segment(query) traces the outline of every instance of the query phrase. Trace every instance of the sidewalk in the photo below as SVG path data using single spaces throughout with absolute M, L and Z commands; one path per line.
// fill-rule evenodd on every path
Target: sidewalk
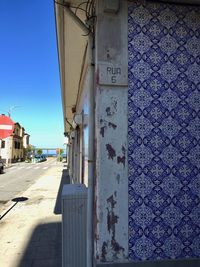
M 13 209 L 0 221 L 0 266 L 5 267 L 61 267 L 61 226 L 60 203 L 62 184 L 68 182 L 68 178 L 66 175 L 66 171 L 63 167 L 64 163 L 58 163 L 57 166 L 53 167 L 38 179 L 36 183 L 23 193 L 23 197 L 29 198 L 26 201 L 17 203 Z M 2 210 L 0 215 L 3 215 Z M 11 205 L 14 203 L 8 203 Z

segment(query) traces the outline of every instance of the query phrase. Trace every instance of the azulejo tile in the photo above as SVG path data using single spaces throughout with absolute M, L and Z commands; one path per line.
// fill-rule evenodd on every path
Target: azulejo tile
M 129 114 L 128 119 L 128 136 L 129 144 L 128 153 L 129 175 L 129 256 L 132 261 L 193 258 L 200 258 L 200 19 L 199 15 L 200 7 L 194 6 L 182 6 L 171 4 L 135 1 L 129 4 L 128 17 L 128 50 L 129 54 L 128 73 L 129 80 L 128 103 Z

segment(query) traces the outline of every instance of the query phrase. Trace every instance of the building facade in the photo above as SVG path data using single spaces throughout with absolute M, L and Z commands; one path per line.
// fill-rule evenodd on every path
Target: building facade
M 1 140 L 0 143 L 1 146 L 0 151 L 0 155 L 2 159 L 6 164 L 10 164 L 10 163 L 19 161 L 23 161 L 25 156 L 25 152 L 24 150 L 27 146 L 29 143 L 29 135 L 25 133 L 25 129 L 18 123 L 15 123 L 14 126 L 13 134 L 6 138 Z
M 199 186 L 200 172 L 200 29 L 200 1 L 149 1 L 103 0 L 84 2 L 83 1 L 61 1 L 55 5 L 63 107 L 65 133 L 69 140 L 69 168 L 72 183 L 85 183 L 88 187 L 87 267 L 96 266 L 200 266 L 200 190 Z

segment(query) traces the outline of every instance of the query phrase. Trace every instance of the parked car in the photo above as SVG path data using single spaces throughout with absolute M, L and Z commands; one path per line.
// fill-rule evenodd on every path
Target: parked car
M 4 164 L 2 160 L 0 158 L 0 174 L 4 173 Z
M 36 162 L 42 162 L 47 160 L 45 155 L 36 155 L 35 158 Z

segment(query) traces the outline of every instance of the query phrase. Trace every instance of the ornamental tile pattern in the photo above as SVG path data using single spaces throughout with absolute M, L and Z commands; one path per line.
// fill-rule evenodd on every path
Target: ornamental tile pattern
M 128 128 L 129 148 L 128 152 L 129 176 L 129 253 L 130 260 L 135 261 L 169 259 L 200 258 L 200 14 L 200 7 L 194 6 L 174 5 L 149 2 L 145 4 L 138 1 L 129 4 L 128 27 L 128 41 L 129 61 L 128 65 L 129 77 L 128 105 L 129 109 L 128 122 Z

